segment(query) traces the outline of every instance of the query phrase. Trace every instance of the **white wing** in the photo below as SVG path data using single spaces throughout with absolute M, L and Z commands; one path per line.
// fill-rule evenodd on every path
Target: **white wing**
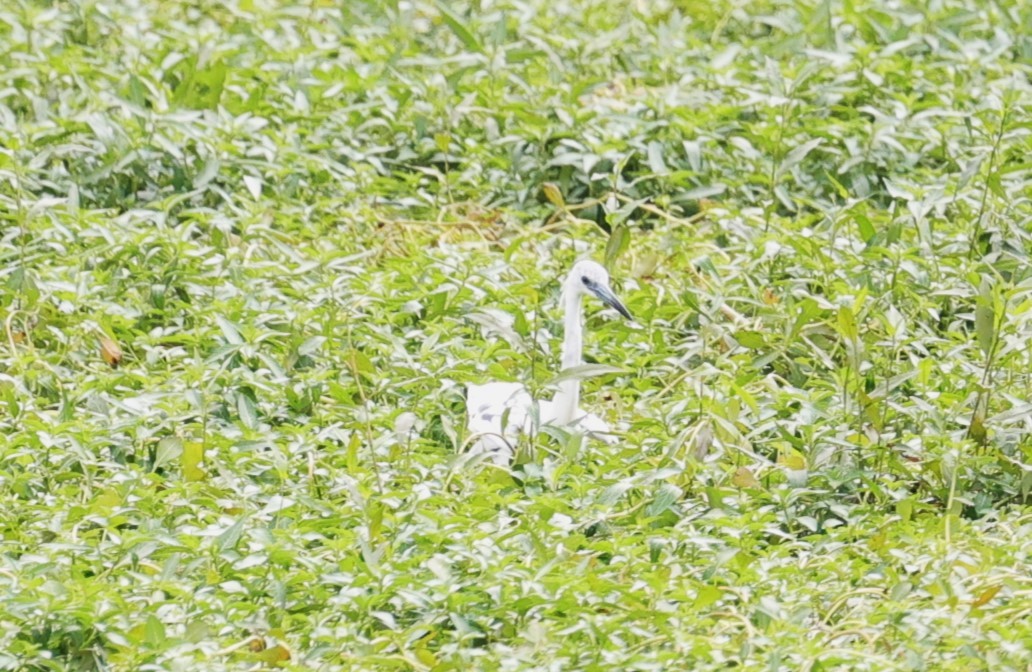
M 523 385 L 516 383 L 495 382 L 484 384 L 471 384 L 467 386 L 467 400 L 468 428 L 475 439 L 469 450 L 474 453 L 487 453 L 496 464 L 506 466 L 511 460 L 519 434 L 532 432 L 532 414 L 533 400 Z M 612 445 L 617 441 L 608 424 L 598 416 L 578 409 L 577 414 L 567 428 L 581 431 L 590 437 Z M 553 401 L 539 401 L 541 422 L 545 424 L 555 424 L 556 408 Z M 508 416 L 503 427 L 503 419 L 507 412 Z
M 481 384 L 471 384 L 467 386 L 467 400 L 468 428 L 477 438 L 470 448 L 471 452 L 488 452 L 496 464 L 505 465 L 511 460 L 518 433 L 530 431 L 530 412 L 533 402 L 527 390 L 519 383 L 496 383 Z M 507 411 L 508 417 L 503 428 L 503 419 Z

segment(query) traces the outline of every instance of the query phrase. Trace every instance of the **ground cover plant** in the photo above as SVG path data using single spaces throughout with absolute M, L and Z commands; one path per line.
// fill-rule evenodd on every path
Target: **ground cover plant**
M 679 1 L 277 2 L 271 0 L 10 0 L 0 7 L 0 535 L 0 670 L 242 669 L 353 670 L 580 669 L 1026 670 L 1031 662 L 1032 278 L 1029 267 L 1032 10 L 1025 2 Z M 465 453 L 464 384 L 509 379 L 547 396 L 558 368 L 558 278 L 578 257 L 604 260 L 637 325 L 588 310 L 587 361 L 611 366 L 586 379 L 582 404 L 622 427 L 612 447 L 550 429 L 522 442 L 512 470 Z

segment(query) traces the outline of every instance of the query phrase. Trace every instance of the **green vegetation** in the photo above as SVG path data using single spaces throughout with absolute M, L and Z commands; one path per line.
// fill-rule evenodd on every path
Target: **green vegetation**
M 1032 271 L 1029 266 L 1032 181 L 1032 5 L 1015 0 L 938 2 L 625 0 L 429 2 L 222 0 L 7 0 L 0 9 L 0 231 L 0 669 L 591 670 L 1028 670 L 1032 645 Z M 614 447 L 551 431 L 527 440 L 511 473 L 464 453 L 464 384 L 515 379 L 546 396 L 558 363 L 558 277 L 583 255 L 606 261 L 639 326 L 588 310 L 587 360 L 621 368 L 587 380 L 582 404 L 626 429 Z

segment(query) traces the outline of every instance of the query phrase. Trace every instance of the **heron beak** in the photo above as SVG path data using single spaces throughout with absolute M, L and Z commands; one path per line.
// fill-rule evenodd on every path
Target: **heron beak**
M 628 310 L 609 288 L 598 284 L 593 283 L 587 286 L 604 304 L 614 309 L 627 319 L 633 321 L 633 317 Z

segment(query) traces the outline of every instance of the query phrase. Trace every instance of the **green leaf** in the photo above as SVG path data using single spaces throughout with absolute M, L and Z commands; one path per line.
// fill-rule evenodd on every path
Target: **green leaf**
M 630 232 L 627 226 L 623 224 L 616 224 L 612 229 L 605 251 L 604 264 L 607 268 L 612 269 L 621 255 L 627 250 L 630 244 Z
M 823 317 L 824 312 L 816 301 L 811 298 L 807 298 L 798 303 L 798 310 L 796 318 L 790 331 L 789 338 L 793 339 L 797 338 L 802 329 L 813 321 L 818 316 Z
M 677 501 L 682 497 L 683 491 L 679 488 L 669 483 L 663 483 L 658 489 L 652 501 L 646 508 L 646 516 L 653 517 L 659 515 L 671 507 Z
M 6 405 L 7 415 L 11 418 L 18 418 L 21 409 L 14 385 L 5 382 L 0 385 L 0 392 Z
M 166 637 L 166 631 L 163 623 L 153 614 L 149 614 L 145 620 L 144 637 L 144 642 L 151 647 L 159 647 L 165 643 Z
M 994 287 L 990 276 L 983 276 L 979 283 L 979 292 L 976 299 L 975 320 L 975 330 L 978 343 L 984 355 L 988 355 L 991 351 L 995 340 L 996 318 Z
M 232 345 L 243 345 L 245 342 L 239 331 L 238 327 L 224 316 L 220 314 L 215 314 L 215 320 L 228 343 Z
M 652 172 L 656 174 L 664 174 L 668 172 L 668 168 L 663 157 L 663 144 L 658 141 L 652 141 L 648 143 L 647 152 L 649 166 Z
M 978 343 L 983 353 L 987 355 L 991 351 L 995 336 L 995 315 L 992 305 L 980 304 L 976 306 L 975 315 L 975 330 Z
M 307 340 L 298 347 L 298 354 L 302 356 L 310 356 L 318 354 L 321 350 L 328 339 L 323 336 L 313 336 Z
M 362 442 L 357 432 L 351 435 L 347 444 L 345 454 L 345 464 L 349 472 L 353 473 L 359 471 L 359 452 Z
M 469 50 L 482 53 L 485 51 L 473 33 L 458 16 L 442 2 L 436 2 L 435 4 L 444 21 L 449 28 L 455 35 Z
M 855 214 L 854 218 L 857 224 L 859 237 L 866 243 L 870 243 L 876 234 L 876 230 L 869 218 L 861 214 Z
M 22 296 L 28 306 L 34 306 L 40 295 L 39 286 L 36 277 L 34 273 L 25 269 L 24 267 L 19 266 L 14 268 L 9 277 L 7 283 L 8 288 Z
M 360 350 L 355 349 L 347 352 L 347 356 L 355 370 L 360 376 L 371 380 L 375 378 L 378 372 L 376 367 L 370 358 Z
M 804 143 L 792 149 L 783 159 L 778 168 L 779 175 L 785 173 L 802 161 L 809 153 L 824 143 L 822 138 L 815 138 Z
M 174 69 L 175 74 L 179 76 L 179 82 L 174 88 L 172 102 L 174 107 L 185 107 L 195 109 L 216 109 L 221 101 L 228 70 L 225 64 L 217 60 L 200 67 L 197 57 L 192 56 L 181 61 Z
M 768 346 L 764 334 L 761 332 L 746 330 L 738 330 L 734 335 L 736 341 L 744 347 L 751 349 L 766 349 Z
M 843 306 L 839 308 L 837 315 L 837 328 L 842 338 L 850 342 L 855 343 L 859 337 L 859 333 L 855 316 L 851 308 L 847 306 Z
M 257 429 L 259 422 L 256 407 L 254 402 L 248 394 L 237 393 L 237 407 L 239 418 L 245 427 L 252 430 Z
M 597 504 L 604 506 L 612 506 L 633 486 L 633 482 L 627 479 L 625 479 L 609 486 L 597 497 Z
M 692 608 L 698 610 L 703 610 L 717 603 L 724 595 L 724 591 L 720 587 L 709 585 L 703 585 L 698 590 L 695 601 L 693 603 Z
M 548 381 L 546 385 L 554 385 L 567 380 L 582 380 L 605 375 L 623 373 L 629 373 L 629 370 L 624 368 L 610 365 L 596 364 L 584 364 L 572 367 L 563 370 L 560 374 Z
M 247 516 L 240 518 L 232 525 L 225 530 L 216 537 L 216 546 L 221 554 L 235 549 L 240 540 L 247 521 Z
M 139 107 L 143 107 L 147 103 L 148 97 L 148 90 L 140 78 L 135 74 L 130 74 L 129 77 L 127 87 L 124 93 L 126 99 Z
M 183 453 L 183 444 L 182 440 L 176 437 L 167 437 L 159 441 L 155 454 L 153 470 L 156 470 L 177 460 Z

